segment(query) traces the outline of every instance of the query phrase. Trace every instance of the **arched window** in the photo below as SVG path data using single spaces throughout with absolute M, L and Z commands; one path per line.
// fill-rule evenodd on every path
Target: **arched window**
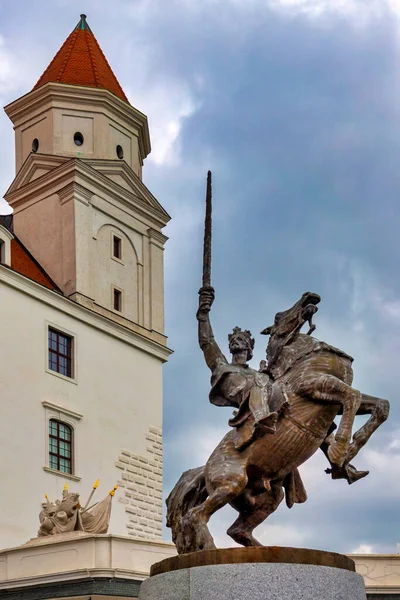
M 49 420 L 49 467 L 51 468 L 65 473 L 72 474 L 72 428 L 68 425 L 60 421 L 53 419 Z

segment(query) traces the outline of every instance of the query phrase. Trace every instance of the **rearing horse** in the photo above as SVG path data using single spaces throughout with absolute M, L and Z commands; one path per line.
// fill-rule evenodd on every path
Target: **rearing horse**
M 215 548 L 207 523 L 212 515 L 228 503 L 239 512 L 239 516 L 227 532 L 237 543 L 247 546 L 261 545 L 253 536 L 252 531 L 275 511 L 285 496 L 288 507 L 305 501 L 307 497 L 297 468 L 306 461 L 321 447 L 331 464 L 330 472 L 333 478 L 345 478 L 350 484 L 368 473 L 358 472 L 350 463 L 375 430 L 388 418 L 389 401 L 365 395 L 351 387 L 353 377 L 352 358 L 342 351 L 310 336 L 315 329 L 312 325 L 308 335 L 299 332 L 303 325 L 311 320 L 320 300 L 319 295 L 307 292 L 289 310 L 276 314 L 274 325 L 261 332 L 270 335 L 267 351 L 268 365 L 266 369 L 286 401 L 276 424 L 276 433 L 256 437 L 246 448 L 239 450 L 235 444 L 235 430 L 228 432 L 211 455 L 205 466 L 190 470 L 183 474 L 167 499 L 167 524 L 172 530 L 172 535 L 179 553 Z M 352 428 L 355 415 L 371 415 L 368 421 L 352 436 Z M 337 415 L 343 415 L 336 433 L 334 420 Z

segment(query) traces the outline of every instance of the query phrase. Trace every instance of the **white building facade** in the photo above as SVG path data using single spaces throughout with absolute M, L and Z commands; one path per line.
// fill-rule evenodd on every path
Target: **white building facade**
M 114 499 L 109 533 L 147 540 L 161 540 L 162 506 L 162 366 L 170 354 L 164 333 L 163 251 L 166 238 L 161 231 L 170 218 L 141 181 L 143 161 L 151 149 L 146 117 L 129 104 L 83 16 L 33 90 L 4 109 L 14 124 L 16 144 L 16 176 L 5 196 L 13 210 L 13 216 L 0 219 L 0 297 L 2 309 L 0 380 L 2 415 L 0 422 L 1 475 L 0 548 L 20 545 L 36 535 L 41 504 L 45 493 L 53 500 L 61 496 L 65 483 L 85 501 L 98 477 L 101 484 L 93 501 L 100 500 L 116 484 L 120 485 Z

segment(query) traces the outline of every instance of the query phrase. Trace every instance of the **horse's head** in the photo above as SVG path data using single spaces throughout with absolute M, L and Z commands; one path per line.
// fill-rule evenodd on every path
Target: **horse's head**
M 321 299 L 319 295 L 311 292 L 305 292 L 302 296 L 291 308 L 285 311 L 277 313 L 273 325 L 266 328 L 260 333 L 270 335 L 267 351 L 269 362 L 274 361 L 283 347 L 292 340 L 293 336 L 300 332 L 301 329 L 307 321 L 310 325 L 309 335 L 316 329 L 312 322 L 312 318 L 318 309 L 317 305 Z

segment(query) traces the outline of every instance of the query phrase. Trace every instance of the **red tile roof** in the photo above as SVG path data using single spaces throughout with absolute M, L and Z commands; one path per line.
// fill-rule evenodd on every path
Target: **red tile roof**
M 10 215 L 0 215 L 0 225 L 4 226 L 13 236 L 11 240 L 11 269 L 48 288 L 55 291 L 62 292 L 46 272 L 31 254 L 21 241 L 16 237 L 13 231 L 13 214 Z
M 59 289 L 39 264 L 32 256 L 18 238 L 11 239 L 11 268 L 21 274 L 46 287 L 53 290 L 59 291 Z
M 123 100 L 129 102 L 101 49 L 96 39 L 86 21 L 86 15 L 81 15 L 80 22 L 68 37 L 34 87 L 35 89 L 49 82 L 54 82 L 107 89 Z

